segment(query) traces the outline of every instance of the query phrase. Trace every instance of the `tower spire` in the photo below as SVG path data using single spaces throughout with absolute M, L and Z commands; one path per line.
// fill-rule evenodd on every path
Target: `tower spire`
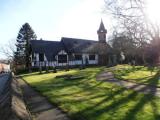
M 107 30 L 106 30 L 104 25 L 103 22 L 102 18 L 101 17 L 101 21 L 98 31 L 97 29 L 98 38 L 99 42 L 106 43 L 106 38 Z

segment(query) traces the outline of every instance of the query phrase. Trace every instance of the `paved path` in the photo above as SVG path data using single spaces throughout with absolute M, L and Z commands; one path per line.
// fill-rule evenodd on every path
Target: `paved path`
M 0 74 L 0 95 L 3 90 L 5 86 L 5 85 L 9 79 L 9 74 L 5 73 L 4 74 Z
M 27 106 L 29 109 L 29 110 L 34 117 L 35 120 L 69 120 L 69 119 L 66 114 L 61 111 L 61 110 L 56 107 L 55 107 L 47 101 L 45 97 L 41 96 L 38 92 L 34 91 L 27 83 L 20 79 L 18 79 L 18 80 L 23 91 L 25 102 L 26 100 Z
M 132 89 L 138 92 L 141 92 L 147 94 L 151 94 L 157 96 L 159 96 L 160 98 L 160 88 L 154 86 L 148 85 L 140 84 L 133 82 L 123 80 L 119 80 L 113 77 L 115 76 L 112 74 L 114 73 L 105 71 L 103 72 L 97 76 L 97 80 L 111 82 L 109 83 L 114 83 L 120 86 L 126 87 L 128 89 Z

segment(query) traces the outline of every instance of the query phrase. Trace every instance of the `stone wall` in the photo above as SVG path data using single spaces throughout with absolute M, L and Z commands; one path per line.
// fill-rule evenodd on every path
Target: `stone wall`
M 32 118 L 30 112 L 28 111 L 24 101 L 22 92 L 18 82 L 17 79 L 14 78 L 12 81 L 12 85 L 11 83 L 12 89 L 12 116 L 10 120 L 14 119 L 12 118 L 17 118 L 19 120 L 32 120 Z
M 27 109 L 25 104 L 23 100 L 23 95 L 18 83 L 18 81 L 14 78 L 13 78 L 11 74 L 10 74 L 6 84 L 5 85 L 3 90 L 0 94 L 0 120 L 32 120 L 31 116 L 28 110 Z
M 12 112 L 11 108 L 12 104 L 11 106 L 12 97 L 11 86 L 12 77 L 13 76 L 9 75 L 7 82 L 6 82 L 3 90 L 1 91 L 0 96 L 0 119 L 3 120 L 7 120 L 9 116 L 10 116 Z

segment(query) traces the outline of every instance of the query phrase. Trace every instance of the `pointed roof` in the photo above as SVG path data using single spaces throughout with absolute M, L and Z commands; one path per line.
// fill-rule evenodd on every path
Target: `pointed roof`
M 102 19 L 101 18 L 101 22 L 99 28 L 97 32 L 100 33 L 98 32 L 103 32 L 107 33 L 107 31 L 104 26 Z

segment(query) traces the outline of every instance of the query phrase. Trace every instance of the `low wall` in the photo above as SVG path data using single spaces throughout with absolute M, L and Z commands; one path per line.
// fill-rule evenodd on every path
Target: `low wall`
M 23 95 L 20 87 L 18 83 L 17 79 L 14 79 L 11 74 L 8 74 L 7 80 L 8 79 L 4 85 L 3 90 L 1 90 L 0 95 L 0 120 L 30 120 L 32 119 L 30 114 L 28 110 L 27 111 L 26 106 L 23 99 Z
M 12 104 L 11 101 L 12 103 L 12 95 L 10 94 L 12 94 L 11 90 L 11 86 L 12 76 L 11 74 L 8 74 L 8 78 L 6 79 L 8 79 L 3 88 L 3 89 L 0 94 L 0 119 L 3 120 L 7 120 L 9 116 L 10 116 L 12 112 L 11 108 Z
M 11 120 L 16 117 L 17 118 L 19 119 L 17 120 L 32 120 L 32 117 L 26 106 L 25 102 L 24 101 L 22 91 L 20 86 L 19 83 L 18 79 L 14 78 L 13 78 L 11 86 L 12 86 L 12 116 L 10 120 Z M 19 80 L 21 80 L 20 78 Z

